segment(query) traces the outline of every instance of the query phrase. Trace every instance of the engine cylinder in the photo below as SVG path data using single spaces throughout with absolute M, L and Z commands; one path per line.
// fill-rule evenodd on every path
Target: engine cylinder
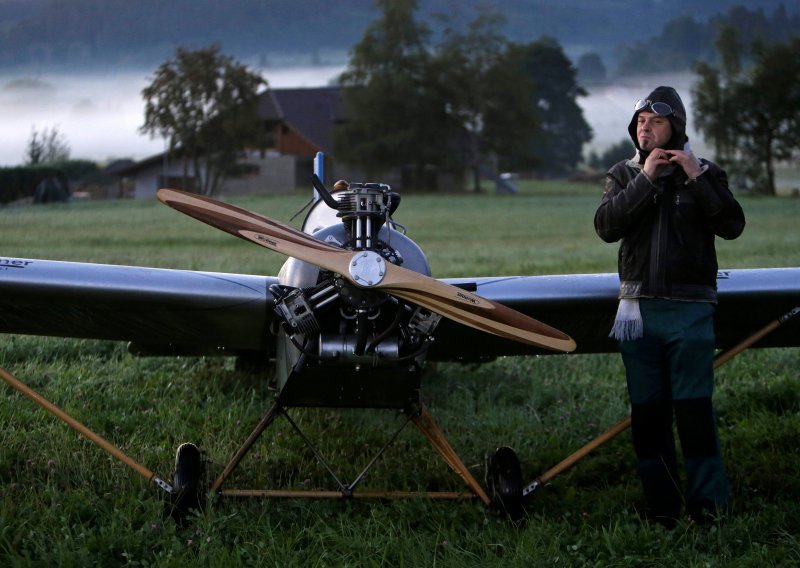
M 339 364 L 344 363 L 349 364 L 353 363 L 373 366 L 394 366 L 399 353 L 399 342 L 397 337 L 385 338 L 376 346 L 372 352 L 361 355 L 356 355 L 357 336 L 353 334 L 343 335 L 338 334 L 322 333 L 319 338 L 319 354 L 321 362 L 330 361 Z

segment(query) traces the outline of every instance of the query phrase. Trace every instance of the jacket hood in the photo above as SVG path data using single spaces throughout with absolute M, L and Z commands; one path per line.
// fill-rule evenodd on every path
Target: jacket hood
M 668 149 L 682 149 L 688 140 L 686 133 L 686 111 L 681 99 L 677 92 L 674 88 L 667 86 L 659 86 L 644 98 L 652 103 L 659 102 L 667 103 L 673 110 L 673 113 L 667 116 L 672 128 L 672 136 L 665 147 Z M 646 156 L 639 146 L 636 134 L 637 120 L 638 114 L 645 110 L 649 110 L 649 106 L 642 109 L 635 111 L 629 124 L 628 129 L 629 134 L 637 150 L 642 156 Z

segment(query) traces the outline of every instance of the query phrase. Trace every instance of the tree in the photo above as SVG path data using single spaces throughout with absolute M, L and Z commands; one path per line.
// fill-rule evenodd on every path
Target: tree
M 234 170 L 238 153 L 246 147 L 262 147 L 265 133 L 258 115 L 259 88 L 267 84 L 265 80 L 228 56 L 221 55 L 218 45 L 193 51 L 178 47 L 174 58 L 164 63 L 158 68 L 152 82 L 141 91 L 145 102 L 145 121 L 140 131 L 154 136 L 159 135 L 168 140 L 170 152 L 177 152 L 183 158 L 184 179 L 188 179 L 190 171 L 197 179 L 196 189 L 200 194 L 213 195 L 224 177 Z
M 717 43 L 724 65 L 722 73 L 704 63 L 695 67 L 699 78 L 693 90 L 694 104 L 694 118 L 698 128 L 714 144 L 720 164 L 729 169 L 732 175 L 743 177 L 756 193 L 775 195 L 775 162 L 790 159 L 800 148 L 800 116 L 797 111 L 800 105 L 800 38 L 784 43 L 768 45 L 758 42 L 752 43 L 753 64 L 746 69 L 741 63 L 741 51 L 734 34 L 729 28 L 719 35 Z
M 572 172 L 581 159 L 583 145 L 591 140 L 592 132 L 577 101 L 578 96 L 586 96 L 587 92 L 577 84 L 576 71 L 558 43 L 552 38 L 545 36 L 537 41 L 523 45 L 512 45 L 508 54 L 519 67 L 521 75 L 531 81 L 534 87 L 529 96 L 528 105 L 535 110 L 538 120 L 538 127 L 531 134 L 531 140 L 527 146 L 521 146 L 504 160 L 504 169 L 533 169 L 546 176 L 559 176 Z
M 662 72 L 680 70 L 690 68 L 695 61 L 703 59 L 708 51 L 710 42 L 708 26 L 695 20 L 692 16 L 679 16 L 666 22 L 660 34 L 654 37 L 634 42 L 631 46 L 621 48 L 619 67 L 619 74 L 626 75 L 651 73 L 655 70 Z
M 49 129 L 45 127 L 41 132 L 37 132 L 36 127 L 32 128 L 31 135 L 28 141 L 25 153 L 25 163 L 30 165 L 49 164 L 68 160 L 70 156 L 70 147 L 66 139 L 65 135 L 58 130 L 58 127 L 54 126 Z
M 635 148 L 630 138 L 625 138 L 607 148 L 603 153 L 599 155 L 594 152 L 591 152 L 586 164 L 592 169 L 606 171 L 611 168 L 614 164 L 626 159 L 632 158 L 634 154 Z
M 735 156 L 737 135 L 735 126 L 728 118 L 735 109 L 729 107 L 734 101 L 723 93 L 723 76 L 730 79 L 741 74 L 743 52 L 734 29 L 729 26 L 722 26 L 715 43 L 721 59 L 721 70 L 706 63 L 699 63 L 694 67 L 700 79 L 693 89 L 693 98 L 695 110 L 695 119 L 697 127 L 715 147 L 715 159 L 733 174 L 736 166 Z
M 430 30 L 414 18 L 418 0 L 377 0 L 383 15 L 368 27 L 363 38 L 354 46 L 348 67 L 340 78 L 349 120 L 334 132 L 335 154 L 345 162 L 363 167 L 370 176 L 395 168 L 411 169 L 411 179 L 407 179 L 409 187 L 421 184 L 427 167 L 433 164 L 441 166 L 447 163 L 447 138 L 452 128 L 445 110 L 445 101 L 435 76 L 427 46 Z
M 528 147 L 538 124 L 536 110 L 531 104 L 531 94 L 535 86 L 520 70 L 513 57 L 509 57 L 508 44 L 499 30 L 505 19 L 492 8 L 481 7 L 476 18 L 469 23 L 465 32 L 449 26 L 444 29 L 443 40 L 437 47 L 434 62 L 438 66 L 436 75 L 447 98 L 447 111 L 456 129 L 452 132 L 465 131 L 464 158 L 473 171 L 473 188 L 479 192 L 481 169 L 497 169 L 499 156 L 513 155 L 521 148 Z
M 601 84 L 605 82 L 607 78 L 607 70 L 600 55 L 597 52 L 583 53 L 579 58 L 577 64 L 577 77 L 583 85 L 596 84 Z
M 414 168 L 419 180 L 429 167 L 457 172 L 467 165 L 473 172 L 474 185 L 477 191 L 480 173 L 487 169 L 522 169 L 531 171 L 538 167 L 547 175 L 558 175 L 571 171 L 581 158 L 582 146 L 592 135 L 575 98 L 586 93 L 576 84 L 575 70 L 555 40 L 547 39 L 524 46 L 508 44 L 501 32 L 502 16 L 492 8 L 479 8 L 478 15 L 460 30 L 446 20 L 438 43 L 431 45 L 429 28 L 413 19 L 418 0 L 378 0 L 383 16 L 368 28 L 363 39 L 354 47 L 349 67 L 341 78 L 350 119 L 335 134 L 335 153 L 345 162 L 364 167 L 370 173 L 380 173 L 393 168 Z

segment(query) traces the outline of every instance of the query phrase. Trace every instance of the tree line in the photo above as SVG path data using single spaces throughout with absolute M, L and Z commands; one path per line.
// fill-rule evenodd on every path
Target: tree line
M 724 30 L 732 30 L 744 47 L 757 42 L 768 44 L 785 43 L 797 35 L 800 28 L 800 13 L 788 11 L 783 3 L 770 14 L 759 8 L 752 8 L 743 4 L 733 6 L 725 12 L 702 21 L 690 15 L 676 17 L 668 21 L 658 35 L 622 48 L 619 60 L 618 75 L 633 75 L 651 72 L 654 68 L 662 72 L 677 71 L 693 69 L 697 62 L 712 62 L 716 65 L 721 63 L 721 56 L 717 48 L 716 37 Z M 753 54 L 742 53 L 743 60 L 748 63 L 753 62 Z
M 37 203 L 68 200 L 70 193 L 70 183 L 95 174 L 99 169 L 96 163 L 88 160 L 76 160 L 70 158 L 71 149 L 65 135 L 56 127 L 39 129 L 33 128 L 25 149 L 24 165 L 0 168 L 0 206 L 19 200 L 31 198 Z
M 467 168 L 472 172 L 471 186 L 477 190 L 482 172 L 511 170 L 560 177 L 574 171 L 592 134 L 576 100 L 585 93 L 576 80 L 576 71 L 556 40 L 546 37 L 523 44 L 508 41 L 501 32 L 503 17 L 498 11 L 486 7 L 463 28 L 445 24 L 435 38 L 427 24 L 416 19 L 418 0 L 377 0 L 381 13 L 352 50 L 350 62 L 340 80 L 350 119 L 334 131 L 335 156 L 372 174 L 396 168 L 408 172 L 411 182 L 424 180 L 431 168 L 457 173 Z M 775 194 L 774 162 L 793 158 L 800 147 L 800 38 L 772 45 L 759 40 L 747 44 L 733 27 L 725 26 L 714 40 L 721 67 L 698 63 L 694 122 L 716 150 L 716 158 L 743 185 L 764 194 Z M 173 58 L 162 64 L 142 94 L 146 104 L 142 132 L 166 137 L 172 150 L 183 156 L 186 171 L 200 177 L 198 190 L 213 195 L 222 179 L 235 171 L 238 150 L 266 146 L 257 111 L 258 91 L 266 84 L 262 77 L 213 46 L 195 51 L 180 47 Z M 33 164 L 49 151 L 65 150 L 55 131 L 34 134 L 27 150 Z
M 172 54 L 177 45 L 206 45 L 212 37 L 229 53 L 265 65 L 286 54 L 305 55 L 308 60 L 321 61 L 327 56 L 343 57 L 376 14 L 373 0 L 266 2 L 259 0 L 174 0 L 168 3 L 159 0 L 6 0 L 0 3 L 0 66 L 78 66 L 83 70 L 96 65 L 148 68 Z M 578 11 L 571 2 L 553 2 L 549 0 L 497 0 L 491 3 L 513 17 L 504 28 L 505 36 L 521 42 L 558 29 L 557 39 L 570 53 L 583 51 L 585 45 L 597 46 L 592 54 L 583 54 L 577 64 L 596 74 L 598 61 L 611 76 L 648 70 L 653 63 L 684 70 L 713 54 L 713 38 L 720 25 L 731 25 L 743 34 L 750 33 L 782 41 L 800 26 L 800 14 L 796 8 L 788 10 L 774 0 L 749 0 L 729 9 L 730 0 L 707 0 L 703 3 L 647 2 L 630 18 L 623 15 L 619 0 L 595 0 L 581 3 Z M 452 19 L 453 0 L 420 0 L 426 17 L 437 34 L 443 25 L 429 15 L 444 12 Z M 458 1 L 463 13 L 482 0 Z M 659 26 L 655 27 L 639 25 L 643 13 Z M 773 8 L 770 14 L 763 7 Z
M 418 0 L 377 0 L 382 15 L 367 28 L 340 80 L 349 120 L 335 128 L 333 153 L 337 159 L 374 174 L 396 169 L 406 173 L 409 187 L 422 187 L 431 168 L 458 176 L 468 167 L 472 172 L 473 186 L 477 191 L 482 170 L 524 170 L 554 176 L 571 172 L 580 160 L 582 147 L 592 135 L 575 98 L 586 93 L 577 85 L 574 69 L 558 43 L 549 37 L 527 44 L 508 43 L 501 32 L 503 17 L 490 7 L 480 11 L 464 30 L 448 26 L 435 42 L 428 26 L 416 18 Z M 179 48 L 175 57 L 160 66 L 151 85 L 142 90 L 146 105 L 143 132 L 167 138 L 171 149 L 180 151 L 185 163 L 200 180 L 204 193 L 214 193 L 224 175 L 234 170 L 235 150 L 259 145 L 256 89 L 263 84 L 259 76 L 213 47 L 194 51 Z

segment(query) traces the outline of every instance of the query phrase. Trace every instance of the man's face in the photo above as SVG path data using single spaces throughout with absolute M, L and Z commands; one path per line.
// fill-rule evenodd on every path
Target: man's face
M 637 117 L 637 139 L 640 148 L 644 151 L 648 152 L 656 148 L 664 148 L 672 136 L 672 130 L 671 125 L 667 117 L 661 116 L 649 111 L 641 111 Z

